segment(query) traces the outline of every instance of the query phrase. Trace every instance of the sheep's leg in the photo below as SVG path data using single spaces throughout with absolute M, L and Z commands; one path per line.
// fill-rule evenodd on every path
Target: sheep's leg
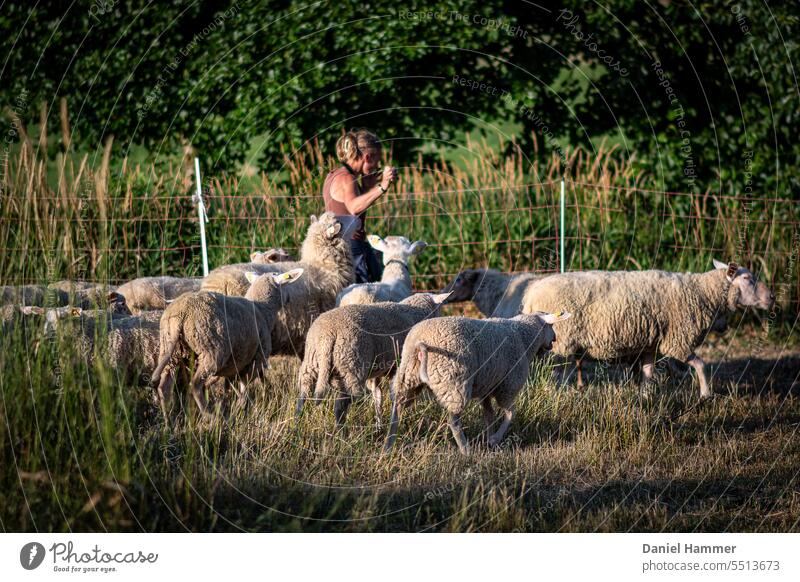
M 585 387 L 584 386 L 582 371 L 582 360 L 580 357 L 576 357 L 575 360 L 577 378 L 576 381 L 577 388 L 581 389 Z
M 392 407 L 389 431 L 384 446 L 384 452 L 387 453 L 391 450 L 395 441 L 400 418 L 402 411 L 403 405 L 399 403 L 394 394 L 393 395 L 393 403 Z
M 461 414 L 451 414 L 448 423 L 452 433 L 457 443 L 459 450 L 462 454 L 468 454 L 468 443 L 461 424 Z
M 502 440 L 512 421 L 514 409 L 513 404 L 507 407 L 502 407 L 503 420 L 497 431 L 490 437 L 488 443 L 490 447 L 496 447 Z
M 372 396 L 375 412 L 375 419 L 376 427 L 379 431 L 382 427 L 381 417 L 382 403 L 382 393 L 380 387 L 380 378 L 374 378 L 367 380 L 367 386 Z
M 705 373 L 703 360 L 694 354 L 687 359 L 687 363 L 694 369 L 697 375 L 700 386 L 701 399 L 706 399 L 712 397 L 713 394 L 708 384 Z
M 166 368 L 163 372 L 157 389 L 159 402 L 163 414 L 166 420 L 169 416 L 172 406 L 172 389 L 174 382 L 174 375 L 172 371 Z
M 268 365 L 266 360 L 257 355 L 253 361 L 240 375 L 235 387 L 238 396 L 234 407 L 234 411 L 238 411 L 247 403 L 248 387 L 257 377 L 261 377 Z
M 352 396 L 345 392 L 339 392 L 336 397 L 334 408 L 335 421 L 338 428 L 342 428 L 344 424 L 348 409 L 352 401 Z
M 646 384 L 652 380 L 655 372 L 654 357 L 652 353 L 644 353 L 642 359 L 642 365 L 643 383 Z
M 309 398 L 311 394 L 312 388 L 316 380 L 316 376 L 308 369 L 309 365 L 307 361 L 304 361 L 301 365 L 298 380 L 298 395 L 296 407 L 295 418 L 296 422 L 299 422 L 302 412 L 305 400 Z
M 483 415 L 485 426 L 485 430 L 488 438 L 492 424 L 496 421 L 496 414 L 494 409 L 491 403 L 489 395 L 481 400 L 483 411 Z
M 232 413 L 238 413 L 244 407 L 247 402 L 247 387 L 252 378 L 245 380 L 238 378 L 234 386 L 237 396 L 236 400 L 232 408 Z
M 199 362 L 198 362 L 196 371 L 192 380 L 193 397 L 201 413 L 205 417 L 211 416 L 209 415 L 205 394 L 206 383 L 210 380 L 215 381 L 214 375 Z

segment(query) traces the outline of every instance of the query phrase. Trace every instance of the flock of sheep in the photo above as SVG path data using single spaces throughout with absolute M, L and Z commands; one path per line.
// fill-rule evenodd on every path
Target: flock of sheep
M 298 381 L 298 418 L 307 399 L 321 400 L 332 390 L 336 425 L 344 424 L 349 404 L 368 389 L 373 399 L 377 426 L 381 427 L 383 379 L 390 378 L 392 406 L 386 451 L 393 445 L 401 412 L 426 386 L 449 414 L 449 424 L 460 451 L 468 449 L 460 418 L 470 400 L 481 401 L 489 445 L 499 444 L 513 419 L 515 398 L 525 384 L 533 359 L 547 352 L 575 359 L 581 384 L 581 359 L 641 361 L 645 384 L 652 379 L 657 354 L 688 363 L 697 373 L 702 398 L 712 395 L 701 360 L 693 353 L 711 330 L 725 328 L 725 314 L 741 306 L 768 309 L 775 299 L 771 291 L 745 268 L 714 261 L 714 269 L 705 273 L 587 271 L 548 275 L 527 274 L 507 275 L 488 269 L 466 269 L 439 294 L 412 293 L 409 261 L 427 246 L 399 236 L 369 236 L 370 244 L 383 253 L 384 273 L 380 283 L 356 284 L 348 239 L 359 219 L 327 213 L 312 219 L 296 262 L 281 248 L 251 255 L 251 262 L 221 266 L 204 278 L 151 277 L 135 279 L 115 289 L 95 284 L 64 281 L 47 286 L 2 287 L 3 332 L 18 326 L 43 325 L 46 337 L 65 325 L 75 326 L 79 349 L 89 358 L 101 357 L 124 378 L 152 383 L 165 418 L 171 415 L 173 386 L 188 382 L 199 411 L 208 416 L 207 391 L 232 386 L 238 395 L 235 406 L 245 403 L 250 380 L 267 373 L 269 356 L 278 354 L 302 357 Z M 472 300 L 486 318 L 442 317 L 438 313 L 444 303 Z M 95 349 L 97 330 L 105 330 L 108 339 Z M 190 380 L 186 374 L 193 359 L 194 373 Z M 499 419 L 491 401 L 495 402 L 502 413 Z

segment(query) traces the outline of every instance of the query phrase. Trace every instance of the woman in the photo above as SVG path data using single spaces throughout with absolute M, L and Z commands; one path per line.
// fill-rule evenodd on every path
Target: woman
M 357 283 L 361 283 L 379 280 L 382 274 L 382 266 L 374 251 L 366 240 L 366 210 L 384 194 L 397 176 L 395 167 L 385 167 L 379 177 L 377 171 L 382 149 L 380 142 L 374 134 L 365 129 L 350 130 L 338 140 L 336 146 L 337 157 L 343 166 L 328 174 L 323 185 L 323 195 L 325 203 L 325 209 L 338 215 L 356 215 L 361 221 L 360 227 L 354 233 L 350 242 L 352 251 Z M 361 177 L 361 187 L 357 181 Z

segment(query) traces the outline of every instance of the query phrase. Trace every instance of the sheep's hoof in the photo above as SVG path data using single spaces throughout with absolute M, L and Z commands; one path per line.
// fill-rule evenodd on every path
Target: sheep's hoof
M 705 394 L 701 394 L 700 398 L 700 402 L 707 402 L 713 400 L 717 398 L 716 394 L 713 392 L 709 392 Z

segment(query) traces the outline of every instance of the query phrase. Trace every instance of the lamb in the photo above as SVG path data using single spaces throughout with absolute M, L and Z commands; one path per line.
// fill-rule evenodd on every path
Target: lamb
M 472 300 L 483 315 L 491 317 L 512 317 L 522 312 L 524 296 L 530 285 L 547 277 L 547 275 L 531 273 L 523 273 L 512 275 L 505 274 L 492 269 L 468 269 L 461 272 L 444 290 L 453 291 L 447 303 Z
M 267 264 L 281 262 L 288 262 L 295 261 L 295 259 L 289 252 L 282 248 L 273 248 L 263 252 L 256 251 L 250 254 L 250 260 L 252 263 L 263 264 Z
M 159 360 L 152 377 L 158 380 L 158 397 L 166 418 L 171 406 L 171 392 L 174 379 L 172 358 L 178 348 L 183 353 L 190 351 L 196 354 L 196 370 L 191 382 L 195 401 L 202 414 L 208 415 L 204 389 L 222 378 L 247 377 L 262 373 L 272 350 L 271 334 L 282 300 L 281 287 L 298 279 L 303 273 L 303 269 L 294 269 L 284 273 L 250 274 L 252 284 L 245 297 L 232 297 L 203 290 L 183 295 L 168 306 L 160 320 L 160 341 Z M 239 402 L 245 399 L 245 385 L 239 386 Z
M 600 360 L 609 360 L 642 354 L 644 383 L 653 378 L 655 357 L 657 353 L 689 364 L 696 371 L 702 399 L 712 396 L 704 371 L 704 362 L 693 352 L 703 342 L 710 328 L 721 325 L 716 322 L 720 316 L 741 306 L 768 309 L 774 301 L 774 296 L 764 283 L 757 283 L 748 269 L 714 260 L 714 270 L 704 273 L 674 273 L 662 271 L 624 272 L 591 271 L 553 275 L 528 288 L 523 301 L 523 311 L 527 313 L 556 308 L 572 311 L 575 315 L 570 321 L 556 326 L 559 341 L 553 353 L 564 356 L 577 356 L 580 375 L 580 358 L 584 355 Z
M 297 415 L 301 413 L 304 401 L 313 392 L 318 402 L 332 384 L 337 392 L 334 410 L 337 426 L 343 425 L 347 411 L 354 397 L 362 392 L 365 382 L 372 395 L 375 408 L 376 422 L 379 429 L 382 394 L 379 387 L 380 379 L 393 373 L 405 337 L 411 327 L 424 319 L 435 316 L 448 294 L 435 295 L 422 293 L 410 296 L 399 303 L 385 302 L 368 305 L 349 305 L 336 308 L 319 316 L 310 327 L 307 339 L 307 347 L 299 374 L 299 392 Z
M 366 238 L 372 247 L 383 253 L 384 270 L 381 282 L 350 285 L 339 294 L 336 301 L 337 306 L 376 303 L 384 301 L 390 301 L 399 302 L 412 294 L 412 283 L 408 265 L 409 259 L 423 251 L 428 244 L 423 241 L 417 241 L 413 243 L 403 236 L 389 236 L 384 239 L 376 235 L 370 235 Z
M 537 313 L 518 315 L 510 319 L 497 318 L 477 319 L 462 317 L 445 317 L 423 321 L 412 328 L 408 334 L 393 385 L 393 402 L 390 428 L 384 451 L 390 451 L 394 442 L 401 413 L 426 384 L 437 400 L 449 413 L 449 425 L 461 453 L 468 453 L 467 440 L 461 426 L 461 417 L 470 399 L 481 399 L 487 434 L 496 417 L 491 402 L 493 397 L 503 412 L 503 420 L 496 432 L 487 438 L 489 446 L 497 446 L 504 436 L 512 420 L 515 400 L 529 376 L 530 365 L 537 355 L 552 348 L 556 337 L 552 325 L 570 317 L 569 313 Z
M 202 283 L 202 278 L 179 278 L 166 276 L 158 277 L 141 277 L 130 281 L 122 285 L 117 289 L 118 293 L 125 297 L 128 306 L 133 314 L 138 315 L 147 310 L 164 310 L 169 302 L 186 293 L 199 290 Z
M 202 289 L 229 295 L 243 295 L 242 279 L 247 284 L 245 274 L 248 270 L 261 274 L 270 272 L 278 273 L 297 268 L 305 269 L 306 274 L 300 282 L 287 288 L 285 305 L 278 316 L 278 322 L 273 331 L 272 353 L 302 357 L 305 346 L 305 339 L 311 324 L 318 315 L 333 308 L 337 294 L 346 286 L 354 281 L 355 275 L 349 241 L 350 235 L 359 223 L 358 218 L 350 216 L 337 216 L 332 213 L 325 213 L 318 220 L 313 216 L 301 249 L 300 261 L 283 263 L 230 265 L 213 270 L 203 283 Z

